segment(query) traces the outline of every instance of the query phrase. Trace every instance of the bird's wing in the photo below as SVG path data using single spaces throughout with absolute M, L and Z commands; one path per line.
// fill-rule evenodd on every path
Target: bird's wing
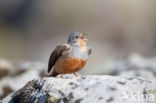
M 89 46 L 88 48 L 88 54 L 89 56 L 92 52 L 92 50 Z
M 55 64 L 57 60 L 62 54 L 63 52 L 70 49 L 70 46 L 67 44 L 63 44 L 65 45 L 60 45 L 56 47 L 50 56 L 48 66 L 48 73 L 49 73 Z

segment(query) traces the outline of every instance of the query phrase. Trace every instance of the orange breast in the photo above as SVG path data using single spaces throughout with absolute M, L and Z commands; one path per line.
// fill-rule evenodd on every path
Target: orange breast
M 86 64 L 88 60 L 89 59 L 83 60 L 81 58 L 81 62 L 79 66 L 77 67 L 78 71 L 82 69 Z
M 55 66 L 56 71 L 59 73 L 63 74 L 72 73 L 76 72 L 80 70 L 84 67 L 88 60 L 87 59 L 85 60 L 80 59 L 76 57 L 72 58 L 60 58 L 57 62 Z

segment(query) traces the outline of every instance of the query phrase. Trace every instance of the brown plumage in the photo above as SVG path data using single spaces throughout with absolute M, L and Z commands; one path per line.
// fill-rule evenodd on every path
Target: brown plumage
M 59 47 L 58 45 L 52 53 L 49 59 L 48 68 L 48 73 L 49 73 L 56 62 L 58 58 L 62 55 L 63 51 L 65 51 L 67 49 L 66 45 L 59 45 Z
M 51 70 L 52 68 L 53 70 L 51 74 L 51 76 L 55 77 L 56 76 L 60 73 L 56 72 L 56 70 L 54 66 L 59 57 L 62 57 L 60 56 L 64 53 L 63 52 L 69 49 L 66 45 L 59 45 L 59 47 L 58 45 L 52 53 L 49 59 L 48 68 L 48 74 Z

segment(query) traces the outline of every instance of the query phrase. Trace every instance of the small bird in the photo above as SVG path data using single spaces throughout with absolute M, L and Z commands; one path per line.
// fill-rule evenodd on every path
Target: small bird
M 67 44 L 59 45 L 56 47 L 50 56 L 49 60 L 48 69 L 48 74 L 52 69 L 51 75 L 49 76 L 55 77 L 60 74 L 62 78 L 62 74 L 67 74 L 72 73 L 77 77 L 79 76 L 75 73 L 78 71 L 82 69 L 86 64 L 88 60 L 88 56 L 91 54 L 92 50 L 88 47 L 86 45 L 87 39 L 85 38 L 86 34 L 87 33 L 75 32 L 71 32 L 71 33 L 68 39 Z

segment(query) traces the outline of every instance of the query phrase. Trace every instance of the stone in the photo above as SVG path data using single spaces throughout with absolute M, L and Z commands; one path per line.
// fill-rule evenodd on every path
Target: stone
M 25 86 L 9 96 L 2 100 L 3 103 L 8 103 L 6 102 L 13 103 L 64 103 L 143 103 L 154 102 L 153 98 L 152 100 L 152 95 L 155 96 L 156 94 L 156 80 L 147 80 L 142 78 L 136 77 L 127 78 L 129 77 L 112 76 L 96 76 L 98 75 L 92 76 L 79 76 L 79 78 L 73 77 L 73 75 L 64 75 L 64 78 L 60 78 L 60 76 L 56 77 L 57 78 L 50 77 L 46 77 L 42 79 L 35 79 L 31 81 L 28 82 Z
M 1 79 L 6 76 L 11 74 L 12 72 L 13 74 L 13 69 L 14 69 L 13 65 L 8 61 L 3 59 L 0 59 L 0 79 Z
M 20 88 L 21 88 L 29 81 L 33 79 L 40 78 L 41 76 L 40 74 L 42 73 L 42 77 L 44 76 L 45 78 L 46 73 L 43 74 L 43 68 L 45 71 L 45 65 L 41 63 L 37 62 L 28 62 L 17 64 L 16 65 L 16 66 L 5 60 L 0 60 L 0 73 L 4 74 L 6 75 L 4 76 L 0 79 L 0 99 L 2 99 L 9 94 L 19 89 Z M 7 71 L 7 75 L 6 72 L 4 72 L 1 70 Z

